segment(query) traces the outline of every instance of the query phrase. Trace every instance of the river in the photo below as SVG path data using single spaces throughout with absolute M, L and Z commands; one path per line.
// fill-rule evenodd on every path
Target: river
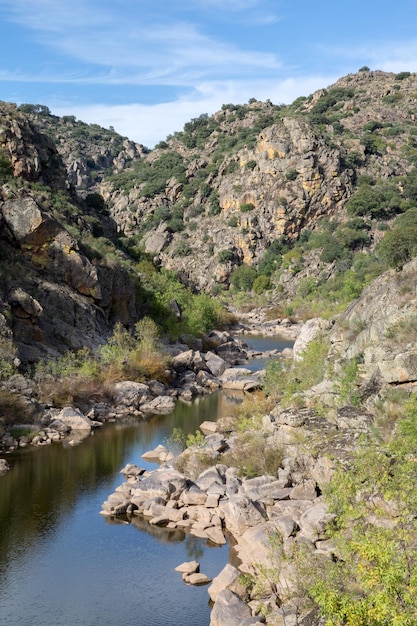
M 175 411 L 167 416 L 156 416 L 145 422 L 131 420 L 105 425 L 77 447 L 56 444 L 42 448 L 28 447 L 6 457 L 12 469 L 0 479 L 0 624 L 10 626 L 108 626 L 126 622 L 137 626 L 208 626 L 210 618 L 207 587 L 186 586 L 174 568 L 184 561 L 196 559 L 201 563 L 201 571 L 211 577 L 216 576 L 229 559 L 229 546 L 208 547 L 205 541 L 175 530 L 152 527 L 138 518 L 132 523 L 113 523 L 99 515 L 102 503 L 124 479 L 118 472 L 128 461 L 153 470 L 157 466 L 141 460 L 142 453 L 168 440 L 174 428 L 180 427 L 187 433 L 194 432 L 202 421 L 219 417 L 241 400 L 237 395 L 222 392 L 198 399 L 191 404 L 177 403 Z M 291 346 L 293 342 L 276 338 L 245 337 L 251 349 L 262 350 Z M 262 367 L 264 363 L 260 360 L 251 368 Z

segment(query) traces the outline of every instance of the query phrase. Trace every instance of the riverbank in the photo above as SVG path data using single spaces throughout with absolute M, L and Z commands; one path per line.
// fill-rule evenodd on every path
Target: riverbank
M 164 346 L 169 357 L 169 368 L 166 373 L 167 382 L 163 383 L 155 380 L 142 383 L 127 380 L 115 383 L 103 393 L 96 391 L 84 399 L 83 404 L 66 406 L 60 409 L 53 404 L 45 404 L 39 401 L 35 382 L 21 376 L 14 376 L 2 386 L 4 391 L 17 399 L 32 417 L 31 423 L 16 423 L 7 428 L 0 439 L 0 453 L 6 454 L 29 445 L 43 446 L 62 441 L 75 446 L 105 423 L 119 420 L 129 416 L 144 420 L 155 414 L 167 414 L 172 411 L 177 400 L 188 402 L 194 398 L 222 389 L 235 389 L 245 391 L 252 391 L 261 385 L 261 375 L 241 366 L 260 355 L 259 351 L 249 350 L 247 344 L 234 335 L 242 336 L 249 330 L 240 324 L 233 329 L 233 335 L 226 331 L 212 331 L 202 340 L 194 340 L 192 347 L 180 342 Z M 299 331 L 299 324 L 292 331 L 287 323 L 276 322 L 283 335 L 289 338 Z M 6 459 L 2 459 L 0 474 L 8 470 L 9 466 Z M 278 350 L 271 350 L 266 356 L 278 356 Z M 286 350 L 283 356 L 289 356 L 292 351 Z
M 119 471 L 130 461 L 150 471 L 156 466 L 142 459 L 141 455 L 161 442 L 166 444 L 174 430 L 181 429 L 185 435 L 194 434 L 200 423 L 216 416 L 231 416 L 243 398 L 244 392 L 227 390 L 197 397 L 193 402 L 177 401 L 174 414 L 155 416 L 145 420 L 134 418 L 117 420 L 97 429 L 78 446 L 69 446 L 67 440 L 58 445 L 20 449 L 7 456 L 13 469 L 2 478 L 0 496 L 0 569 L 3 581 L 0 590 L 0 601 L 5 619 L 38 625 L 42 623 L 100 623 L 106 626 L 119 621 L 133 620 L 151 626 L 170 626 L 174 623 L 207 626 L 210 620 L 207 587 L 186 587 L 174 568 L 185 560 L 198 559 L 205 574 L 214 579 L 228 561 L 229 545 L 214 548 L 206 546 L 206 541 L 179 529 L 170 529 L 150 524 L 136 515 L 130 525 L 122 518 L 115 520 L 98 516 L 102 502 L 121 483 Z M 283 349 L 287 342 L 278 340 L 269 342 L 269 348 Z M 38 572 L 34 582 L 33 571 Z

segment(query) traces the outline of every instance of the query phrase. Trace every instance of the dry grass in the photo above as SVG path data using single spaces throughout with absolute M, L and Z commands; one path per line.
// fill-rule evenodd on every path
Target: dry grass
M 240 475 L 248 477 L 260 476 L 264 474 L 272 475 L 276 476 L 284 457 L 283 448 L 266 445 L 266 440 L 262 433 L 249 431 L 238 435 L 234 441 L 232 449 L 226 452 L 223 456 L 223 461 L 226 465 L 238 468 Z
M 39 399 L 43 402 L 50 404 L 57 408 L 61 408 L 70 405 L 77 407 L 82 411 L 88 411 L 92 404 L 101 401 L 112 402 L 112 386 L 107 381 L 103 383 L 97 380 L 82 379 L 78 377 L 69 377 L 44 382 L 39 392 Z
M 19 395 L 2 389 L 0 389 L 0 432 L 2 426 L 10 426 L 17 423 L 27 423 L 31 421 L 32 415 L 28 407 Z

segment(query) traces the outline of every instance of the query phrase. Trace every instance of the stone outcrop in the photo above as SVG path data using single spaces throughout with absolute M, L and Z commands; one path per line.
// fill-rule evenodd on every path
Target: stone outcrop
M 10 465 L 8 463 L 5 459 L 0 459 L 0 477 L 3 473 L 4 474 L 10 469 Z

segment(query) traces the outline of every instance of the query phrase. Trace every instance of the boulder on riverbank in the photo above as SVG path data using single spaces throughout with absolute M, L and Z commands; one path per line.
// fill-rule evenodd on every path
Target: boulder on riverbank
M 0 459 L 0 476 L 4 474 L 10 469 L 10 465 L 8 463 L 5 459 Z

